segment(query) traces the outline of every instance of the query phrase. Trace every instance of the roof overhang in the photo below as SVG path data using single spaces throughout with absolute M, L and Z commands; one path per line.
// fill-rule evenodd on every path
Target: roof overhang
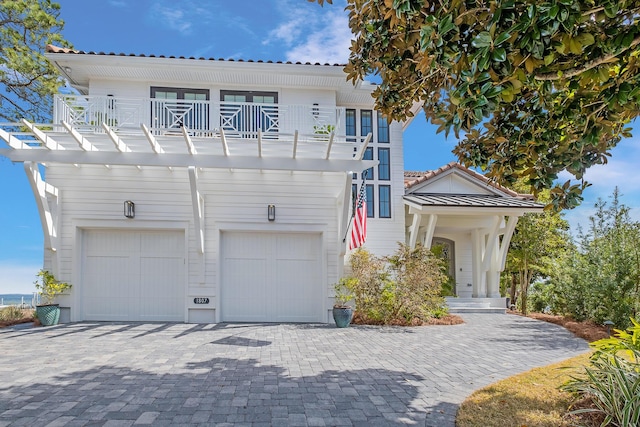
M 372 104 L 371 94 L 376 86 L 368 82 L 359 81 L 355 83 L 348 81 L 342 65 L 332 65 L 233 60 L 135 55 L 129 54 L 100 53 L 64 50 L 59 48 L 53 48 L 45 53 L 46 58 L 57 67 L 65 78 L 76 88 L 86 94 L 92 80 L 145 81 L 173 81 L 191 85 L 216 85 L 222 82 L 229 86 L 253 85 L 263 87 L 286 87 L 334 90 L 351 103 Z
M 488 195 L 462 194 L 457 195 L 449 194 L 411 194 L 403 197 L 404 204 L 409 207 L 411 213 L 415 213 L 457 215 L 519 215 L 530 212 L 542 212 L 545 206 L 531 200 L 514 197 L 504 196 L 505 197 Z

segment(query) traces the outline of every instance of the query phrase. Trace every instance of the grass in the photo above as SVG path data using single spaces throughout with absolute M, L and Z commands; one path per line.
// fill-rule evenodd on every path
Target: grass
M 472 394 L 461 406 L 457 416 L 457 427 L 564 427 L 576 425 L 576 421 L 584 425 L 599 425 L 598 419 L 585 414 L 578 420 L 577 416 L 567 416 L 572 404 L 581 407 L 592 406 L 589 402 L 575 402 L 575 398 L 567 392 L 560 391 L 559 387 L 568 381 L 570 375 L 584 372 L 583 368 L 588 365 L 590 352 L 556 364 L 532 370 L 506 379 L 479 390 Z M 591 342 L 608 337 L 607 328 L 588 322 L 578 322 L 568 317 L 537 313 L 530 313 L 528 317 L 562 326 L 577 336 Z
M 570 375 L 580 372 L 582 368 L 588 364 L 590 354 L 588 353 L 556 364 L 532 370 L 506 379 L 479 390 L 472 394 L 460 407 L 456 421 L 456 427 L 560 427 L 573 425 L 565 415 L 574 398 L 568 393 L 560 391 L 558 387 L 566 382 Z
M 35 313 L 33 309 L 22 309 L 16 306 L 11 306 L 0 309 L 0 327 L 4 327 L 13 325 L 23 323 L 33 322 Z

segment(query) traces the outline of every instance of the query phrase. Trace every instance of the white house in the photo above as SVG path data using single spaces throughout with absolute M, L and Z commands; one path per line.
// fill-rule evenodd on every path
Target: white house
M 388 122 L 373 109 L 372 83 L 347 83 L 342 65 L 331 65 L 94 53 L 48 46 L 47 55 L 80 94 L 56 96 L 52 123 L 4 126 L 0 133 L 7 146 L 0 153 L 15 162 L 23 162 L 35 195 L 45 236 L 44 267 L 74 286 L 60 301 L 66 320 L 219 322 L 224 321 L 275 322 L 330 322 L 333 285 L 343 274 L 353 195 L 365 169 L 368 216 L 367 248 L 378 255 L 394 252 L 398 241 L 447 244 L 458 295 L 479 298 L 498 298 L 497 282 L 517 216 L 542 208 L 533 201 L 502 188 L 455 163 L 430 173 L 404 175 L 402 133 L 408 123 Z

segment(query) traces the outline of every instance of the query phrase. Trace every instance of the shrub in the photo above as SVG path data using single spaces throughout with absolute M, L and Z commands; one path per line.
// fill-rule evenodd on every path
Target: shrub
M 71 288 L 73 285 L 56 280 L 53 274 L 46 270 L 40 270 L 37 274 L 38 279 L 34 283 L 37 290 L 42 299 L 42 305 L 52 304 L 54 301 L 56 296 Z
M 443 317 L 446 313 L 446 308 L 441 294 L 442 284 L 447 281 L 447 276 L 443 272 L 442 261 L 426 248 L 419 244 L 414 250 L 403 244 L 399 244 L 398 250 L 391 256 L 382 258 L 376 257 L 361 247 L 352 255 L 350 261 L 353 278 L 353 292 L 357 311 L 365 318 L 371 321 L 388 324 L 398 319 L 410 322 L 415 319 L 426 320 L 432 317 Z
M 590 345 L 597 350 L 591 358 L 589 366 L 585 368 L 585 376 L 572 378 L 563 388 L 575 394 L 582 399 L 589 399 L 592 403 L 591 407 L 572 411 L 573 414 L 594 413 L 601 413 L 604 417 L 603 425 L 610 425 L 627 427 L 640 425 L 640 323 L 631 318 L 633 326 L 626 331 L 616 330 L 614 337 L 597 341 Z M 618 355 L 622 352 L 623 356 Z

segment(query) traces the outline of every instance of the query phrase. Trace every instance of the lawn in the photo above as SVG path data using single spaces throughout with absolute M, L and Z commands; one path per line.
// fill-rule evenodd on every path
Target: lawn
M 588 364 L 590 352 L 553 365 L 537 368 L 501 381 L 476 391 L 464 401 L 459 410 L 456 421 L 456 427 L 562 427 L 576 425 L 576 417 L 570 419 L 567 415 L 574 400 L 570 394 L 560 391 L 559 387 L 565 383 L 571 375 L 579 372 Z M 587 322 L 579 322 L 560 316 L 532 313 L 529 317 L 563 326 L 577 336 L 591 342 L 608 337 L 607 328 Z M 581 419 L 582 425 L 588 425 L 588 419 Z

